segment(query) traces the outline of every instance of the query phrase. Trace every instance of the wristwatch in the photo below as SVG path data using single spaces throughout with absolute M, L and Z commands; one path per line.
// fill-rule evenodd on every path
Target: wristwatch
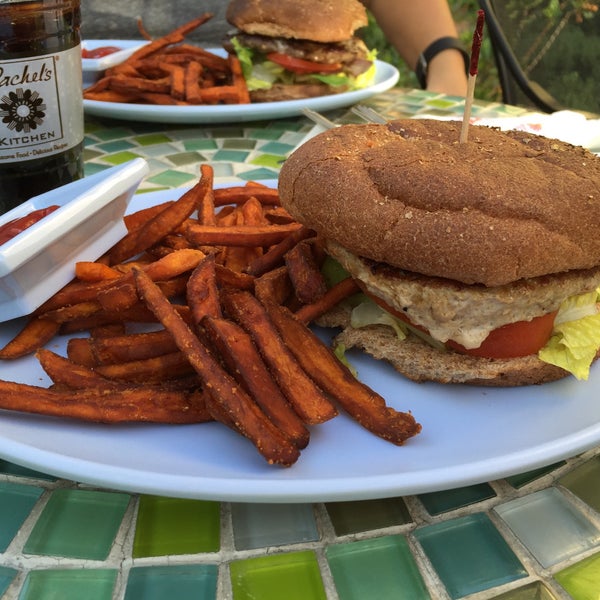
M 438 39 L 433 42 L 419 55 L 415 69 L 416 76 L 421 87 L 425 89 L 427 85 L 428 66 L 430 61 L 441 52 L 449 49 L 453 49 L 459 51 L 463 57 L 465 64 L 465 69 L 468 74 L 470 63 L 469 56 L 463 47 L 462 43 L 458 38 L 447 36 Z

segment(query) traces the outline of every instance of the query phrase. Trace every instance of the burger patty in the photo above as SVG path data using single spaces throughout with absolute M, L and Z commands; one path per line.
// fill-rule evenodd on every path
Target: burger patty
M 452 280 L 422 275 L 397 269 L 385 264 L 358 257 L 333 241 L 326 240 L 326 249 L 354 278 L 360 281 L 368 292 L 380 298 L 390 306 L 404 314 L 414 324 L 425 328 L 435 338 L 443 342 L 453 340 L 468 348 L 477 348 L 492 330 L 509 323 L 528 320 L 555 311 L 567 297 L 591 291 L 600 285 L 600 267 L 587 270 L 577 270 L 520 280 L 513 283 L 494 287 L 464 284 Z
M 368 53 L 366 46 L 360 39 L 355 37 L 343 42 L 325 43 L 304 40 L 248 34 L 239 32 L 234 35 L 242 45 L 262 53 L 267 54 L 272 52 L 285 54 L 296 58 L 329 64 L 335 63 L 350 64 L 358 59 L 366 60 Z

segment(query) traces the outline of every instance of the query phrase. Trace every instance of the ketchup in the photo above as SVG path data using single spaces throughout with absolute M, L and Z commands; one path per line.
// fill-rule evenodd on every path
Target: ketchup
M 0 227 L 0 244 L 3 244 L 33 225 L 38 222 L 46 216 L 60 207 L 57 205 L 52 205 L 47 207 L 35 210 L 22 217 L 11 220 Z
M 82 58 L 89 59 L 95 59 L 103 57 L 119 51 L 122 49 L 114 46 L 104 46 L 93 49 L 82 49 Z

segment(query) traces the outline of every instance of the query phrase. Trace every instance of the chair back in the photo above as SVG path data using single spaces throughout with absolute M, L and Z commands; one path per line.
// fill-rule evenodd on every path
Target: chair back
M 600 114 L 600 2 L 596 0 L 561 0 L 557 3 L 546 0 L 479 0 L 479 4 L 486 14 L 486 20 L 497 66 L 504 103 L 531 106 L 547 113 L 566 108 Z

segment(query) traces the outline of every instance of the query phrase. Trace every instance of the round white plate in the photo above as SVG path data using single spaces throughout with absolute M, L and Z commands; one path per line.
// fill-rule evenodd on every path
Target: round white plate
M 373 84 L 365 88 L 349 92 L 298 100 L 237 105 L 160 106 L 156 105 L 118 103 L 84 100 L 84 111 L 89 115 L 134 121 L 176 123 L 207 123 L 240 122 L 287 117 L 300 115 L 303 108 L 309 108 L 318 111 L 326 111 L 351 105 L 365 100 L 376 94 L 381 93 L 393 87 L 398 82 L 399 72 L 393 65 L 382 61 L 376 61 L 376 72 Z M 208 50 L 222 56 L 226 54 L 222 49 L 209 48 Z M 104 45 L 119 45 L 118 41 L 109 44 L 110 40 L 104 40 Z
M 217 423 L 184 426 L 128 425 L 100 425 L 0 411 L 0 456 L 17 464 L 86 483 L 120 490 L 180 497 L 235 501 L 286 502 L 352 500 L 421 493 L 487 481 L 550 464 L 600 444 L 600 369 L 596 365 L 586 383 L 571 378 L 540 386 L 504 389 L 412 383 L 402 378 L 389 366 L 358 353 L 348 353 L 362 380 L 381 394 L 397 409 L 412 411 L 424 430 L 400 448 L 371 435 L 344 414 L 311 430 L 311 441 L 296 464 L 289 469 L 268 465 L 248 441 Z M 0 378 L 47 386 L 48 380 L 33 357 L 0 363 Z M 180 190 L 144 194 L 133 198 L 130 211 L 180 195 Z M 2 346 L 22 325 L 21 320 L 0 324 L 0 342 Z M 66 339 L 55 339 L 47 347 L 63 354 Z

